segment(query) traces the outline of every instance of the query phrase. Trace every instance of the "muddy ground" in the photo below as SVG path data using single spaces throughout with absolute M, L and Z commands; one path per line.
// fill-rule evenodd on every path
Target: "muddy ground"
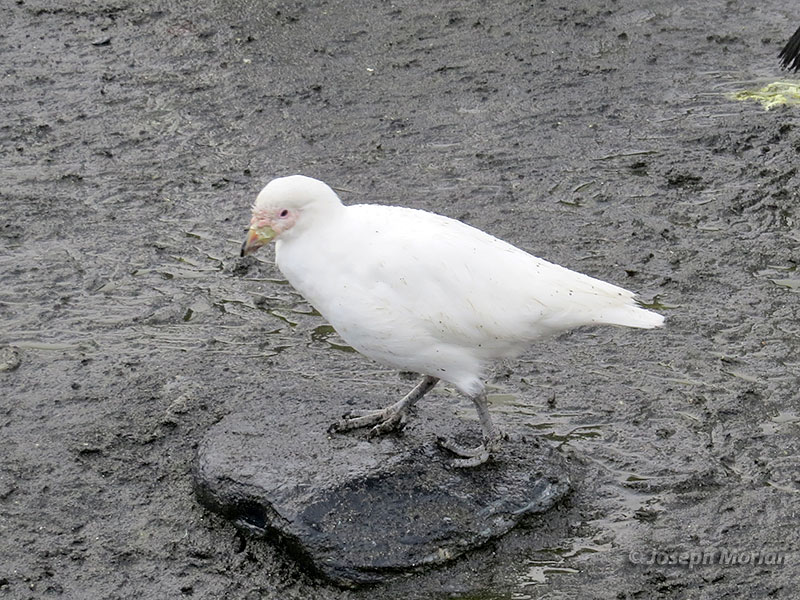
M 5 0 L 2 27 L 0 275 L 0 597 L 277 599 L 458 598 L 795 598 L 800 569 L 798 434 L 800 239 L 797 229 L 800 137 L 797 107 L 771 110 L 732 100 L 728 93 L 788 76 L 777 69 L 776 55 L 798 24 L 800 13 L 786 2 L 651 2 L 643 0 L 500 2 L 174 2 Z M 272 176 L 299 172 L 322 178 L 340 190 L 346 202 L 378 202 L 426 208 L 466 221 L 551 260 L 638 291 L 668 316 L 664 330 L 587 329 L 537 344 L 519 360 L 498 367 L 492 378 L 494 414 L 505 429 L 538 433 L 570 460 L 575 490 L 556 510 L 447 568 L 411 575 L 373 590 L 342 591 L 304 574 L 280 550 L 248 538 L 198 505 L 191 486 L 195 446 L 212 424 L 233 411 L 293 410 L 312 402 L 318 415 L 296 425 L 303 435 L 315 436 L 347 406 L 382 406 L 413 383 L 349 351 L 274 270 L 269 251 L 243 260 L 237 254 L 253 197 Z M 446 386 L 420 404 L 416 418 L 447 430 L 474 416 Z M 707 554 L 706 565 L 665 564 L 685 553 Z

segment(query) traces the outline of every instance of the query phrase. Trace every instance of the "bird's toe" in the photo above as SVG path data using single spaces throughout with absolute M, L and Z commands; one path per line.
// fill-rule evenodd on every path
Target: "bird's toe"
M 401 431 L 407 423 L 407 412 L 385 409 L 377 411 L 351 411 L 345 414 L 328 428 L 329 433 L 339 433 L 361 428 L 371 427 L 368 434 L 369 438 L 388 433 Z
M 380 435 L 382 435 L 393 432 L 400 432 L 405 428 L 407 421 L 407 414 L 403 412 L 391 413 L 388 415 L 380 422 L 371 428 L 369 436 L 371 438 Z
M 437 442 L 440 447 L 460 457 L 467 458 L 472 458 L 485 449 L 485 445 L 483 444 L 473 448 L 469 448 L 458 443 L 448 438 L 442 437 L 438 437 Z
M 451 461 L 451 466 L 458 468 L 469 468 L 478 466 L 483 464 L 490 460 L 492 456 L 490 451 L 482 444 L 481 446 L 475 449 L 477 451 L 474 456 L 466 458 L 456 458 Z
M 485 441 L 476 447 L 466 447 L 457 443 L 450 439 L 442 437 L 437 438 L 438 445 L 442 448 L 459 457 L 452 460 L 451 463 L 454 467 L 474 467 L 485 463 L 491 459 L 494 453 L 497 441 L 508 438 L 504 434 L 498 433 L 494 438 Z
M 465 452 L 469 452 L 466 448 L 458 444 L 451 439 L 440 436 L 437 439 L 437 443 L 439 447 L 450 452 L 459 456 L 465 456 Z
M 331 424 L 327 431 L 330 433 L 344 432 L 363 427 L 368 427 L 380 422 L 382 419 L 382 411 L 377 411 L 373 412 L 360 410 L 347 412 L 337 421 Z
M 327 432 L 331 434 L 340 432 L 345 431 L 346 422 L 342 419 L 330 424 L 327 430 Z

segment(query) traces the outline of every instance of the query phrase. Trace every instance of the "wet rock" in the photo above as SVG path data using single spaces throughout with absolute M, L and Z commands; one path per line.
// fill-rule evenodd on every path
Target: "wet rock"
M 8 371 L 12 371 L 18 368 L 21 362 L 20 351 L 15 347 L 11 346 L 8 346 L 0 348 L 0 372 Z
M 566 494 L 569 484 L 564 458 L 548 446 L 523 437 L 505 442 L 496 461 L 473 469 L 452 468 L 450 455 L 436 446 L 428 431 L 371 441 L 350 435 L 328 435 L 323 428 L 298 428 L 303 417 L 273 415 L 234 414 L 214 426 L 200 445 L 195 465 L 195 489 L 201 502 L 257 536 L 272 540 L 311 570 L 345 586 L 382 581 L 401 571 L 443 563 L 508 532 L 527 515 L 546 511 Z

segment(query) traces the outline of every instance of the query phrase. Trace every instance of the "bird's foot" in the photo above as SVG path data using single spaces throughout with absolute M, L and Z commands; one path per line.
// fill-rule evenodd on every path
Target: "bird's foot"
M 505 435 L 501 434 L 490 439 L 486 439 L 478 446 L 470 448 L 461 445 L 447 438 L 441 437 L 437 439 L 438 445 L 442 448 L 454 454 L 459 457 L 451 461 L 452 466 L 460 468 L 466 468 L 478 466 L 485 463 L 491 459 L 496 449 L 497 444 L 500 440 L 505 438 Z
M 371 427 L 368 436 L 370 438 L 392 432 L 399 432 L 404 428 L 407 422 L 407 411 L 399 410 L 392 407 L 388 407 L 382 410 L 374 411 L 355 410 L 344 414 L 340 420 L 329 426 L 328 432 L 343 432 L 366 427 Z
M 479 446 L 472 448 L 466 448 L 456 444 L 450 440 L 439 438 L 439 445 L 443 448 L 460 457 L 452 459 L 451 464 L 453 467 L 464 468 L 475 467 L 485 463 L 491 458 L 491 454 L 485 443 L 481 443 Z

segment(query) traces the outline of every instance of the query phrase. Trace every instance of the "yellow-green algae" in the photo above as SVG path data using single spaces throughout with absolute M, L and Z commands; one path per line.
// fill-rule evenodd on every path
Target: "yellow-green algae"
M 800 104 L 800 83 L 781 81 L 776 81 L 765 86 L 757 90 L 745 90 L 732 94 L 733 99 L 742 101 L 751 100 L 759 102 L 768 110 L 776 106 L 783 105 L 793 105 Z

